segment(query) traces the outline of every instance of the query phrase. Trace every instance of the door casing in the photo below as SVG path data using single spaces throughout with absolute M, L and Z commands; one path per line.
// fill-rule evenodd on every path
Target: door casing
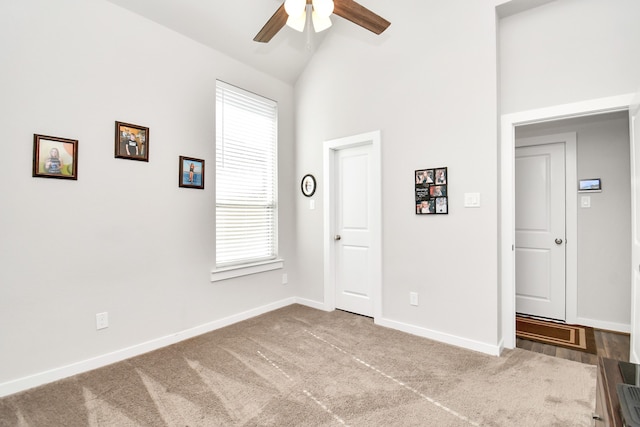
M 640 90 L 635 95 L 629 110 L 630 128 L 631 167 L 632 217 L 632 273 L 631 296 L 630 361 L 634 363 L 640 363 L 640 340 L 638 336 L 640 333 L 639 329 L 640 307 L 640 294 L 638 290 L 640 282 L 640 185 L 637 180 L 640 175 Z
M 371 280 L 373 303 L 373 315 L 374 321 L 382 316 L 382 257 L 381 184 L 381 131 L 376 131 L 325 141 L 323 145 L 323 169 L 324 175 L 323 184 L 324 198 L 324 230 L 323 234 L 324 246 L 324 309 L 330 311 L 335 310 L 335 249 L 334 238 L 336 225 L 335 216 L 337 199 L 334 185 L 335 179 L 335 151 L 366 145 L 371 145 L 371 166 L 374 179 L 370 182 L 373 210 L 370 214 L 371 226 L 371 244 L 370 248 L 372 264 L 374 269 L 371 273 Z
M 500 273 L 500 317 L 501 339 L 498 344 L 501 349 L 506 348 L 510 349 L 515 348 L 515 258 L 514 254 L 515 234 L 514 154 L 515 150 L 515 127 L 523 125 L 628 110 L 632 104 L 635 93 L 574 103 L 503 115 L 501 119 L 500 158 L 501 175 L 500 180 L 500 237 L 499 247 Z M 571 312 L 567 306 L 567 319 L 578 316 L 576 311 Z M 571 269 L 576 272 L 578 266 L 570 266 L 567 261 L 567 271 Z M 576 236 L 567 236 L 568 241 L 576 241 Z M 578 196 L 574 188 L 573 194 Z M 567 199 L 567 207 L 571 204 Z M 575 306 L 570 310 L 578 310 Z M 576 206 L 577 201 L 572 204 Z

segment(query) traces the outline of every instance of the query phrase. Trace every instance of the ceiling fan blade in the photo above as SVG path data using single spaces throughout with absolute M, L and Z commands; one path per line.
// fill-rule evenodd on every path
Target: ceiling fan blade
M 390 26 L 390 22 L 361 5 L 353 0 L 334 0 L 334 11 L 333 13 L 358 25 L 376 34 L 380 34 Z
M 287 21 L 288 16 L 284 8 L 284 2 L 276 11 L 254 38 L 253 40 L 257 42 L 267 43 L 284 27 Z

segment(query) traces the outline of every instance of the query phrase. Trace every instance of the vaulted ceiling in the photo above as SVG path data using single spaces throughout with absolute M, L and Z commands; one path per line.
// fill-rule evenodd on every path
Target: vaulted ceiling
M 285 0 L 107 0 L 112 3 L 129 10 L 230 56 L 246 64 L 288 83 L 294 83 L 328 32 L 337 33 L 345 37 L 365 39 L 370 43 L 373 38 L 389 36 L 389 30 L 379 37 L 337 16 L 332 16 L 333 26 L 322 33 L 307 31 L 300 33 L 286 26 L 268 43 L 253 42 L 253 38 Z M 499 17 L 506 17 L 556 0 L 494 0 Z M 392 22 L 391 29 L 402 24 L 387 12 L 394 9 L 387 0 L 357 0 L 361 5 L 370 9 Z
M 240 61 L 288 83 L 293 84 L 327 33 L 300 33 L 286 26 L 268 43 L 253 42 L 253 38 L 281 4 L 282 0 L 107 0 L 113 3 L 226 54 Z M 345 21 L 338 17 L 332 17 L 334 25 L 328 31 L 365 32 L 367 31 Z M 366 6 L 366 0 L 359 1 Z

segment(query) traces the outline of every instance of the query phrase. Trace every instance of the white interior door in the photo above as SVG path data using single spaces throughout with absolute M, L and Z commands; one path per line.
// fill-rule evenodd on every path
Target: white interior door
M 548 144 L 526 146 L 526 142 L 518 141 L 515 151 L 515 254 L 516 276 L 516 312 L 536 316 L 561 320 L 566 320 L 566 302 L 565 203 L 565 146 L 563 142 Z
M 372 282 L 373 262 L 371 248 L 371 219 L 370 215 L 374 208 L 373 202 L 375 198 L 371 192 L 373 179 L 371 163 L 371 145 L 365 145 L 335 151 L 335 180 L 336 188 L 335 232 L 334 241 L 336 246 L 335 253 L 335 298 L 336 308 L 368 316 L 373 316 L 374 303 Z
M 640 201 L 640 93 L 638 93 L 635 100 L 629 111 L 630 117 L 630 132 L 632 191 L 632 273 L 631 300 L 631 308 L 630 361 L 640 364 L 640 313 L 637 312 L 640 308 Z

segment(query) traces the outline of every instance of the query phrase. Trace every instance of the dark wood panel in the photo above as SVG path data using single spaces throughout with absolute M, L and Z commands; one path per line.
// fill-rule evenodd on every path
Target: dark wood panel
M 616 390 L 616 384 L 623 382 L 617 360 L 599 357 L 598 366 L 596 414 L 601 420 L 597 420 L 596 425 L 600 424 L 609 427 L 623 427 L 623 424 L 620 413 L 620 407 Z

